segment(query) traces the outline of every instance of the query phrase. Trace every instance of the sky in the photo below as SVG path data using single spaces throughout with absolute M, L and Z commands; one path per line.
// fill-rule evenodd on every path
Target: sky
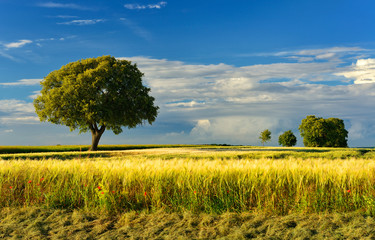
M 119 135 L 106 131 L 99 144 L 210 144 L 261 145 L 259 137 L 261 131 L 268 129 L 272 132 L 272 139 L 267 146 L 278 146 L 278 135 L 291 129 L 297 137 L 297 146 L 303 146 L 298 127 L 307 114 L 325 118 L 333 117 L 343 119 L 349 133 L 348 140 L 349 147 L 372 147 L 375 143 L 375 23 L 375 0 L 208 0 L 204 1 L 190 0 L 111 0 L 70 1 L 38 0 L 0 0 L 0 145 L 46 145 L 91 144 L 90 133 L 80 134 L 76 131 L 70 132 L 68 127 L 39 121 L 33 106 L 33 100 L 41 91 L 40 81 L 52 71 L 59 69 L 64 65 L 81 59 L 108 55 L 132 61 L 145 74 L 143 80 L 145 85 L 151 88 L 150 94 L 156 99 L 155 104 L 160 107 L 158 117 L 152 125 L 146 124 L 133 129 L 126 129 Z

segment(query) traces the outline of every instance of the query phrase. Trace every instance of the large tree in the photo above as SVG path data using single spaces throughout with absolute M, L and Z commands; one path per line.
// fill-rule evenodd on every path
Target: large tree
M 34 105 L 37 113 L 41 121 L 48 121 L 55 124 L 60 124 L 68 126 L 71 131 L 78 129 L 82 132 L 86 132 L 90 130 L 92 134 L 92 142 L 90 150 L 96 151 L 100 139 L 105 130 L 111 130 L 116 134 L 122 133 L 122 127 L 133 128 L 147 121 L 150 125 L 155 120 L 158 112 L 158 107 L 154 105 L 154 98 L 149 95 L 150 88 L 144 86 L 142 82 L 143 73 L 138 70 L 137 65 L 125 60 L 120 60 L 110 56 L 103 56 L 101 57 L 85 59 L 70 63 L 48 74 L 41 83 L 42 88 L 41 93 L 34 101 Z
M 315 115 L 311 115 L 303 119 L 299 128 L 303 141 L 304 145 L 308 147 L 347 147 L 347 142 L 348 132 L 345 128 L 344 121 L 340 119 L 336 118 L 331 118 L 325 119 L 318 117 L 313 116 Z

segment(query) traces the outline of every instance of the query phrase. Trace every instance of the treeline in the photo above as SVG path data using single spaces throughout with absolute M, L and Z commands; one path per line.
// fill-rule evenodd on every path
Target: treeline
M 302 138 L 304 146 L 309 147 L 348 147 L 347 142 L 348 132 L 345 128 L 344 121 L 340 119 L 336 118 L 330 118 L 326 119 L 319 117 L 315 117 L 314 115 L 310 115 L 303 119 L 299 126 L 299 130 Z M 296 145 L 297 141 L 296 137 L 290 129 L 279 136 L 278 143 L 283 146 L 291 147 Z M 263 144 L 271 140 L 271 132 L 267 129 L 262 131 L 259 138 Z

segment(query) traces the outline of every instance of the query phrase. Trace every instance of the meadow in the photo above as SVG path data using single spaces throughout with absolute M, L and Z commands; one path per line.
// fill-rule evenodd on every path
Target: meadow
M 185 229 L 200 228 L 200 230 L 181 233 L 179 237 L 207 239 L 211 236 L 243 239 L 271 235 L 271 227 L 260 230 L 271 218 L 285 227 L 273 233 L 278 234 L 284 231 L 284 236 L 292 236 L 286 230 L 297 231 L 303 221 L 322 221 L 322 215 L 331 222 L 315 226 L 315 230 L 299 229 L 308 237 L 316 237 L 339 228 L 332 227 L 335 218 L 347 223 L 352 219 L 369 224 L 375 214 L 375 153 L 372 149 L 334 148 L 282 148 L 231 146 L 196 145 L 184 146 L 176 145 L 160 146 L 156 145 L 128 146 L 107 146 L 97 152 L 87 152 L 83 146 L 69 146 L 74 151 L 66 151 L 67 146 L 44 147 L 44 153 L 25 147 L 0 147 L 0 203 L 3 219 L 0 224 L 0 234 L 8 233 L 1 223 L 7 222 L 9 228 L 14 212 L 23 212 L 27 215 L 27 209 L 47 217 L 59 211 L 61 216 L 68 214 L 70 219 L 75 216 L 82 220 L 69 220 L 70 224 L 60 223 L 66 227 L 87 221 L 87 215 L 94 221 L 106 216 L 102 235 L 114 228 L 122 236 L 118 231 L 125 223 L 128 236 L 136 226 L 146 219 L 151 222 L 162 216 L 175 222 Z M 172 225 L 165 223 L 159 232 L 146 236 L 156 238 Z M 375 236 L 375 232 L 367 231 L 362 236 Z M 323 226 L 331 226 L 320 233 L 317 229 Z M 42 235 L 52 233 L 45 229 L 38 232 Z M 278 224 L 268 222 L 274 227 Z M 212 232 L 207 234 L 209 226 Z M 206 229 L 206 233 L 202 234 L 202 229 Z M 177 238 L 174 234 L 171 239 Z

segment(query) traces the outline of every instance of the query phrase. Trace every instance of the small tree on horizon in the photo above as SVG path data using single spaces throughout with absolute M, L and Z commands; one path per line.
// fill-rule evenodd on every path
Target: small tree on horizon
M 279 144 L 285 147 L 290 147 L 295 146 L 297 142 L 297 138 L 296 137 L 291 130 L 289 130 L 280 135 L 278 140 Z
M 149 96 L 150 88 L 145 87 L 142 83 L 142 79 L 143 73 L 138 70 L 137 65 L 125 60 L 120 60 L 110 56 L 105 56 L 101 57 L 85 59 L 70 63 L 48 74 L 41 83 L 42 88 L 41 93 L 34 101 L 35 110 L 41 121 L 48 121 L 55 124 L 67 125 L 72 131 L 78 128 L 81 132 L 91 131 L 92 137 L 91 151 L 97 150 L 98 144 L 101 137 L 105 130 L 111 130 L 116 134 L 122 133 L 122 127 L 133 128 L 147 121 L 150 124 L 155 121 L 158 111 L 158 107 L 154 105 L 154 98 Z
M 261 140 L 263 147 L 264 145 L 264 143 L 270 141 L 271 139 L 271 131 L 267 129 L 263 131 L 262 131 L 259 137 L 259 139 Z

